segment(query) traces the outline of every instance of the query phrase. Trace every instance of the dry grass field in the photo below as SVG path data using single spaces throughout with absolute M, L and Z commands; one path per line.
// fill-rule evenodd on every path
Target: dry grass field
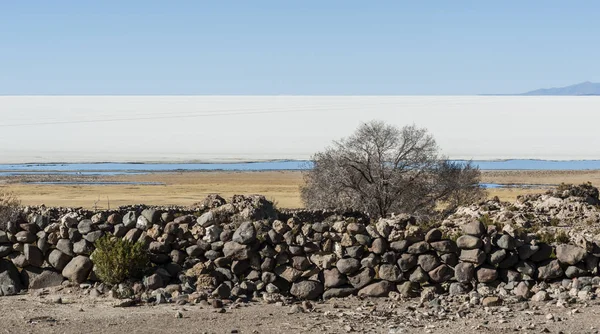
M 284 208 L 297 208 L 302 206 L 299 194 L 299 188 L 302 183 L 301 171 L 266 171 L 264 172 L 201 172 L 157 173 L 134 175 L 95 177 L 91 181 L 158 182 L 162 185 L 63 185 L 41 184 L 24 184 L 13 178 L 0 179 L 0 191 L 14 191 L 25 205 L 73 206 L 105 208 L 129 204 L 174 205 L 189 205 L 203 199 L 208 193 L 218 193 L 227 198 L 235 194 L 263 194 L 268 198 L 276 201 L 278 206 Z M 484 171 L 482 181 L 486 183 L 555 185 L 562 183 L 581 183 L 589 181 L 600 187 L 600 171 Z M 489 196 L 498 196 L 503 200 L 512 201 L 521 194 L 542 192 L 551 186 L 543 186 L 539 188 L 529 189 L 516 187 L 512 188 L 493 189 L 489 191 Z M 77 180 L 77 176 L 70 176 L 68 180 Z M 45 176 L 44 181 L 54 180 Z M 84 180 L 91 180 L 88 176 Z

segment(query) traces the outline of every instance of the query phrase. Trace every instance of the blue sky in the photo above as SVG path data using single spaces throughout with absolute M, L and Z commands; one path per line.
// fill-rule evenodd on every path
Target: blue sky
M 522 92 L 542 87 L 562 86 L 585 81 L 600 81 L 600 19 L 600 1 L 327 1 L 225 1 L 60 1 L 0 1 L 0 94 L 6 95 L 165 94 L 203 94 L 375 95 L 382 94 L 415 95 L 438 95 Z

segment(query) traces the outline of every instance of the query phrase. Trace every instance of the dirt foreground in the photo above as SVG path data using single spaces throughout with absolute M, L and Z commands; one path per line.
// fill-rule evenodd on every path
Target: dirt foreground
M 417 299 L 395 301 L 388 298 L 361 299 L 354 297 L 309 303 L 271 304 L 261 301 L 227 304 L 222 308 L 215 308 L 205 301 L 195 304 L 177 305 L 173 304 L 147 305 L 128 307 L 114 307 L 116 300 L 106 296 L 90 297 L 77 288 L 47 293 L 38 291 L 24 295 L 0 298 L 2 332 L 9 333 L 233 333 L 448 333 L 600 333 L 600 302 L 596 300 L 580 303 L 559 305 L 555 302 L 518 302 L 495 307 L 472 306 L 459 300 L 436 299 L 422 303 Z M 57 303 L 59 296 L 63 302 Z

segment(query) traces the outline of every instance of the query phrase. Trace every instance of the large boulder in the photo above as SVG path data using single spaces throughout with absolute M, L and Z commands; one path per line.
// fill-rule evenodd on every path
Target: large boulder
M 387 297 L 389 293 L 395 289 L 395 287 L 393 283 L 384 280 L 376 283 L 371 284 L 359 290 L 358 295 L 366 297 Z
M 233 260 L 245 260 L 249 258 L 250 254 L 250 248 L 246 245 L 240 244 L 236 242 L 231 241 L 225 243 L 223 249 L 223 253 L 225 257 Z
M 242 244 L 246 245 L 252 243 L 256 238 L 256 231 L 252 222 L 248 221 L 243 223 L 237 228 L 232 237 L 232 241 Z
M 587 254 L 586 250 L 582 248 L 573 245 L 561 244 L 556 247 L 556 255 L 559 261 L 566 264 L 573 265 L 583 260 Z
M 46 270 L 41 268 L 31 267 L 26 267 L 21 272 L 22 280 L 25 286 L 29 289 L 40 289 L 52 287 L 56 286 L 60 286 L 64 280 L 64 277 L 60 273 L 53 270 Z
M 345 258 L 337 261 L 336 266 L 340 273 L 348 275 L 353 273 L 360 269 L 361 265 L 360 261 L 356 259 L 352 258 Z
M 24 254 L 27 261 L 31 266 L 40 267 L 43 265 L 44 260 L 44 256 L 41 250 L 37 247 L 33 245 L 29 244 L 25 244 L 24 247 Z
M 48 258 L 48 263 L 58 271 L 62 271 L 67 264 L 69 263 L 72 258 L 72 257 L 64 253 L 57 249 L 54 249 L 49 253 Z
M 299 299 L 308 300 L 314 300 L 318 298 L 322 295 L 324 290 L 322 282 L 310 280 L 305 281 L 297 282 L 293 284 L 289 292 L 294 296 Z
M 72 259 L 65 267 L 62 271 L 62 276 L 68 279 L 73 282 L 82 283 L 86 281 L 92 269 L 93 264 L 89 258 L 85 256 L 80 255 Z
M 14 265 L 12 262 L 2 259 L 0 259 L 0 296 L 14 295 L 20 292 L 23 287 L 21 281 L 18 269 Z

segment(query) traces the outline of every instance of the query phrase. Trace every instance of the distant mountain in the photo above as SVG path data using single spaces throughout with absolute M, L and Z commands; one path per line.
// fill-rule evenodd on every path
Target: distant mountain
M 541 89 L 535 90 L 528 92 L 517 95 L 536 96 L 573 96 L 596 95 L 600 95 L 600 83 L 594 83 L 588 81 L 569 86 L 564 87 Z

